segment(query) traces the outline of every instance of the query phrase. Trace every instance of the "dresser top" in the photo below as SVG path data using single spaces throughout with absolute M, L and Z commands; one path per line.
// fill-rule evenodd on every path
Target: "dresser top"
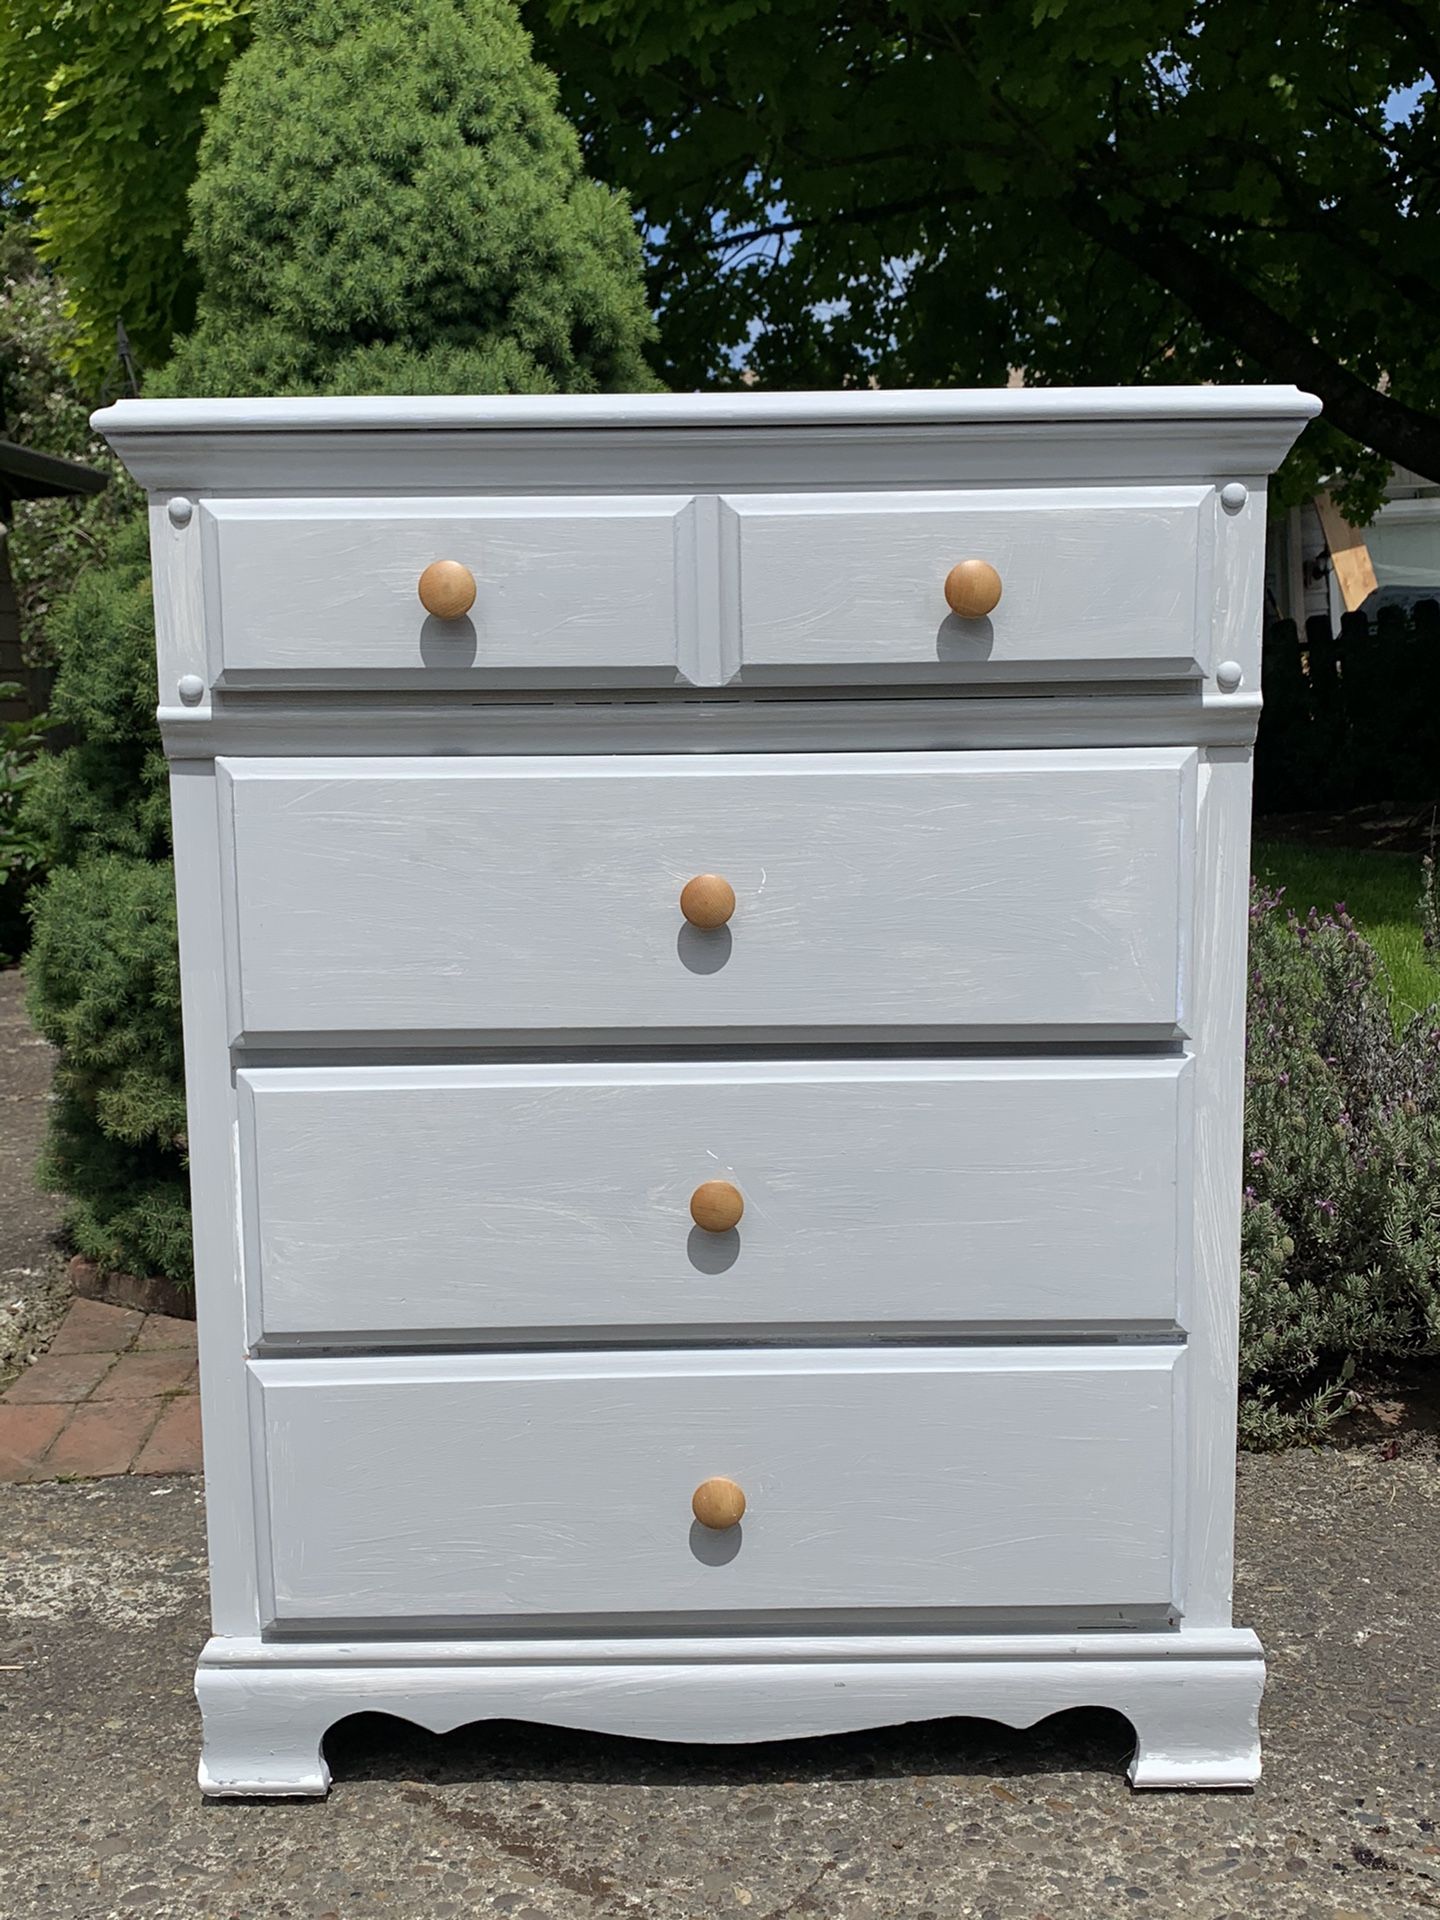
M 1207 478 L 1230 473 L 1261 477 L 1276 465 L 1320 402 L 1291 386 L 1134 386 L 1130 387 L 682 393 L 615 395 L 258 398 L 119 401 L 91 417 L 139 480 L 153 488 L 287 489 L 554 486 L 563 472 L 568 487 L 939 485 L 1052 479 Z
M 91 424 L 104 433 L 355 431 L 553 429 L 609 430 L 815 426 L 832 427 L 1004 424 L 1019 429 L 1037 422 L 1165 422 L 1175 424 L 1263 419 L 1293 425 L 1319 412 L 1319 401 L 1291 386 L 1152 386 L 1111 387 L 699 392 L 646 394 L 451 396 L 367 396 L 235 399 L 121 400 L 94 415 Z

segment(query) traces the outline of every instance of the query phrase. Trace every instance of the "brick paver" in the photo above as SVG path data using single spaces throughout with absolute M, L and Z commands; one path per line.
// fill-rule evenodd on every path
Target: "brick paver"
M 172 1399 L 165 1407 L 156 1426 L 142 1448 L 131 1469 L 136 1474 L 168 1474 L 196 1471 L 200 1462 L 201 1438 L 198 1395 L 186 1394 Z
M 48 1353 L 34 1362 L 0 1397 L 0 1482 L 117 1475 L 132 1471 L 152 1474 L 198 1472 L 201 1464 L 194 1324 L 167 1316 L 151 1315 L 82 1298 L 73 1301 Z
M 159 1350 L 182 1349 L 193 1355 L 196 1347 L 196 1328 L 194 1322 L 175 1318 L 164 1314 L 154 1313 L 146 1316 L 134 1344 L 134 1351 L 143 1352 Z
M 44 1478 L 68 1476 L 101 1477 L 126 1473 L 157 1421 L 163 1406 L 158 1400 L 79 1404 L 44 1459 Z
M 0 1405 L 0 1481 L 18 1481 L 30 1478 L 37 1464 L 70 1416 L 71 1408 L 64 1404 L 49 1403 L 29 1405 Z
M 6 1404 L 26 1404 L 39 1402 L 74 1403 L 86 1399 L 114 1363 L 114 1352 L 92 1353 L 56 1353 L 52 1351 L 39 1358 L 17 1379 L 4 1396 Z
M 145 1352 L 121 1355 L 90 1395 L 91 1402 L 156 1398 L 193 1388 L 196 1371 L 195 1354 L 178 1351 Z
M 72 1303 L 49 1349 L 50 1354 L 120 1352 L 128 1350 L 141 1329 L 146 1316 L 138 1310 L 119 1307 L 85 1298 L 77 1298 Z

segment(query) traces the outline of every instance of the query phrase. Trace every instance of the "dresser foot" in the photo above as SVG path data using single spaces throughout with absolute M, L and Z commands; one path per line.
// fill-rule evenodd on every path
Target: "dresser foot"
M 1137 1747 L 1127 1777 L 1136 1789 L 1238 1789 L 1254 1787 L 1261 1774 L 1261 1756 L 1258 1713 L 1264 1682 L 1263 1659 L 1214 1664 L 1181 1675 L 1157 1669 L 1129 1704 L 1121 1705 L 1136 1731 Z
M 198 1783 L 205 1796 L 228 1798 L 261 1797 L 289 1798 L 325 1796 L 332 1781 L 323 1752 L 323 1736 L 338 1713 L 332 1699 L 318 1700 L 303 1686 L 277 1687 L 267 1676 L 202 1668 L 197 1675 L 195 1689 L 203 1721 L 203 1749 L 198 1771 Z

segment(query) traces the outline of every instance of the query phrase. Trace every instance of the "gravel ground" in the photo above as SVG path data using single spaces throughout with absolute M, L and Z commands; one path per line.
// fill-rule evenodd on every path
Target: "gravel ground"
M 33 1171 L 43 1129 L 53 1058 L 51 1047 L 39 1039 L 23 1014 L 24 978 L 17 969 L 0 970 L 0 1389 L 18 1369 L 46 1347 L 70 1294 L 64 1256 L 54 1241 L 61 1220 L 58 1197 L 42 1193 L 34 1186 Z
M 1099 1712 L 1065 1716 L 1025 1735 L 958 1719 L 874 1734 L 738 1750 L 671 1747 L 495 1723 L 438 1738 L 378 1717 L 347 1722 L 328 1741 L 336 1784 L 326 1803 L 203 1803 L 193 1785 L 199 1728 L 189 1678 L 206 1627 L 199 1481 L 129 1481 L 0 1489 L 0 1914 L 7 1920 L 100 1920 L 123 1915 L 312 1920 L 508 1915 L 514 1920 L 704 1920 L 736 1913 L 758 1920 L 1058 1920 L 1145 1912 L 1211 1920 L 1386 1920 L 1440 1914 L 1440 1471 L 1433 1439 L 1414 1435 L 1396 1445 L 1242 1460 L 1240 1619 L 1260 1628 L 1270 1655 L 1265 1778 L 1255 1794 L 1131 1795 L 1122 1778 L 1129 1745 L 1124 1722 Z

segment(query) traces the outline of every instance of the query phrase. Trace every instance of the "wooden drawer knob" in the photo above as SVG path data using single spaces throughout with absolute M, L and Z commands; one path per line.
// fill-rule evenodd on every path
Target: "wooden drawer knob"
M 690 1211 L 696 1225 L 706 1231 L 717 1234 L 730 1231 L 738 1225 L 744 1213 L 744 1199 L 738 1188 L 728 1181 L 712 1180 L 701 1184 L 691 1196 Z
M 726 924 L 735 912 L 736 898 L 732 885 L 720 875 L 702 873 L 687 882 L 680 896 L 681 911 L 686 921 L 697 928 L 714 929 Z
M 715 1477 L 705 1481 L 696 1489 L 692 1498 L 692 1509 L 695 1519 L 706 1528 L 718 1531 L 728 1530 L 739 1523 L 746 1510 L 746 1496 L 738 1484 L 726 1477 Z
M 467 614 L 474 604 L 476 597 L 476 582 L 469 568 L 454 560 L 438 560 L 426 567 L 418 582 L 419 599 L 428 613 L 441 620 L 456 620 Z
M 951 568 L 945 580 L 944 591 L 946 600 L 955 616 L 966 619 L 983 618 L 993 611 L 1002 597 L 1002 580 L 996 569 L 986 561 L 976 558 L 961 560 Z

